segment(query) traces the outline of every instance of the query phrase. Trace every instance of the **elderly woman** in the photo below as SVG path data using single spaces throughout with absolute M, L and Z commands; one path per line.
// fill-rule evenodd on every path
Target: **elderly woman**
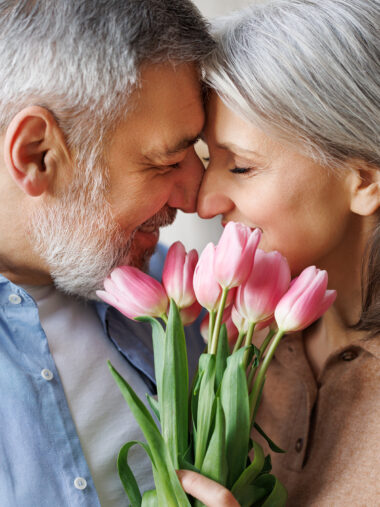
M 266 250 L 277 250 L 287 257 L 294 277 L 309 264 L 329 272 L 330 287 L 338 290 L 337 302 L 318 322 L 303 332 L 288 335 L 283 340 L 269 369 L 258 422 L 279 446 L 287 450 L 286 454 L 272 454 L 273 471 L 288 489 L 290 506 L 373 506 L 379 504 L 380 440 L 380 299 L 380 237 L 379 220 L 380 186 L 380 5 L 378 0 L 274 0 L 266 4 L 254 6 L 223 21 L 215 28 L 218 45 L 205 70 L 205 78 L 210 88 L 207 123 L 204 136 L 210 150 L 210 161 L 199 195 L 199 215 L 206 217 L 222 214 L 222 223 L 232 220 L 263 229 L 261 247 Z M 184 487 L 209 505 L 236 505 L 236 501 L 220 486 L 190 472 L 181 473 Z M 256 433 L 254 438 L 265 446 Z

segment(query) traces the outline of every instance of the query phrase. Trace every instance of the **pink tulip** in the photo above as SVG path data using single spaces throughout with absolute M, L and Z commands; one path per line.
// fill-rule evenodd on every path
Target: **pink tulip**
M 237 310 L 235 306 L 232 307 L 231 316 L 232 320 L 235 326 L 238 330 L 240 332 L 244 332 L 245 334 L 248 330 L 249 323 Z
M 302 271 L 302 272 L 292 283 L 290 288 L 277 305 L 275 312 L 275 318 L 279 329 L 285 332 L 292 331 L 301 330 L 307 327 L 322 316 L 333 303 L 336 298 L 336 290 L 327 290 L 328 279 L 328 275 L 326 271 L 317 269 L 315 266 L 310 266 Z
M 180 309 L 180 317 L 182 322 L 184 326 L 192 324 L 197 318 L 199 315 L 202 309 L 201 305 L 196 301 L 191 306 L 184 308 Z
M 235 303 L 238 313 L 248 321 L 255 323 L 268 320 L 273 314 L 278 303 L 289 287 L 291 279 L 290 269 L 287 260 L 278 252 L 274 251 L 267 253 L 257 248 L 252 269 L 246 282 L 238 288 Z
M 194 272 L 193 285 L 196 297 L 199 302 L 202 306 L 210 311 L 215 310 L 218 306 L 222 292 L 221 288 L 214 275 L 215 245 L 209 242 L 202 252 L 200 256 Z
M 229 343 L 234 343 L 238 336 L 239 332 L 232 319 L 231 315 L 232 307 L 225 310 L 223 315 L 222 324 L 226 324 L 227 335 Z M 208 343 L 209 335 L 209 314 L 207 314 L 203 320 L 200 327 L 200 331 L 203 338 L 206 343 Z
M 104 291 L 100 290 L 96 292 L 98 297 L 116 308 L 123 314 L 132 319 L 141 316 L 161 317 L 166 311 L 168 306 L 168 298 L 162 285 L 153 278 L 134 267 L 128 266 L 122 266 L 114 269 L 104 283 Z
M 187 254 L 184 246 L 179 240 L 170 246 L 165 261 L 162 277 L 162 282 L 168 296 L 175 301 L 179 309 L 190 307 L 195 303 L 196 299 L 193 287 L 193 280 L 194 272 L 198 259 L 198 254 L 196 250 L 192 250 Z
M 259 331 L 263 329 L 271 327 L 272 329 L 272 324 L 275 324 L 275 321 L 274 316 L 272 316 L 267 319 L 263 321 L 258 322 L 255 327 L 255 331 Z
M 251 270 L 256 249 L 261 237 L 261 230 L 255 229 L 252 233 L 250 228 L 240 223 L 232 222 L 228 222 L 217 245 L 215 255 L 214 269 L 215 277 L 223 288 L 229 288 L 238 286 L 245 282 Z

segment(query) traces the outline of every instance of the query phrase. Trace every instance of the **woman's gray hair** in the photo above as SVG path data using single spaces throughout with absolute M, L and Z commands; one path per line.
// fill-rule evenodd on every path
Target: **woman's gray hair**
M 199 64 L 214 46 L 206 23 L 194 5 L 187 0 L 0 0 L 0 132 L 4 131 L 14 115 L 27 105 L 40 105 L 47 108 L 54 114 L 66 136 L 69 147 L 85 158 L 103 143 L 104 136 L 125 112 L 128 97 L 138 84 L 139 69 L 144 62 L 195 62 Z
M 273 0 L 263 4 L 254 5 L 216 23 L 214 30 L 218 46 L 207 60 L 205 67 L 205 79 L 230 108 L 256 126 L 279 139 L 291 144 L 325 165 L 338 166 L 349 157 L 361 158 L 380 167 L 380 0 Z

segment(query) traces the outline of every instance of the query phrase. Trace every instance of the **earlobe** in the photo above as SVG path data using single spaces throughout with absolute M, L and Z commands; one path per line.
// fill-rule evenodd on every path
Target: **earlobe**
M 366 162 L 360 161 L 356 161 L 354 165 L 350 164 L 353 172 L 352 174 L 351 187 L 351 211 L 359 215 L 366 216 L 372 215 L 380 208 L 380 169 Z
M 54 129 L 58 128 L 54 118 L 49 111 L 44 108 L 37 106 L 33 106 L 24 109 L 15 116 L 8 127 L 5 137 L 4 144 L 4 157 L 6 165 L 12 177 L 16 183 L 24 192 L 30 196 L 39 196 L 48 190 L 54 177 L 53 164 L 47 163 L 47 158 L 54 148 L 55 139 L 54 134 Z

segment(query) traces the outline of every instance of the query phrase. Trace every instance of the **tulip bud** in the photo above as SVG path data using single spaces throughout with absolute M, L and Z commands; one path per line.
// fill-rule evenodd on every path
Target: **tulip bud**
M 198 254 L 196 250 L 192 250 L 187 254 L 184 246 L 180 241 L 176 241 L 169 249 L 165 261 L 162 277 L 162 282 L 169 298 L 172 298 L 176 303 L 179 309 L 190 307 L 195 303 L 196 299 L 193 287 L 193 280 L 194 272 L 198 259 Z
M 134 267 L 128 266 L 122 266 L 114 269 L 104 283 L 104 291 L 100 290 L 96 292 L 99 298 L 113 306 L 126 316 L 132 319 L 141 316 L 145 316 L 160 317 L 165 313 L 168 306 L 168 298 L 162 285 L 153 278 Z
M 217 280 L 223 288 L 229 288 L 238 286 L 245 282 L 251 270 L 256 249 L 261 237 L 261 230 L 255 229 L 252 233 L 250 228 L 240 223 L 232 222 L 228 222 L 217 245 L 215 253 L 214 272 Z
M 202 309 L 201 305 L 196 301 L 191 306 L 184 308 L 180 309 L 180 317 L 182 322 L 184 326 L 192 324 L 197 318 L 199 315 Z
M 200 256 L 194 272 L 193 285 L 196 297 L 199 302 L 202 306 L 210 311 L 215 310 L 218 306 L 222 292 L 221 288 L 214 275 L 215 247 L 213 243 L 209 243 L 204 249 Z
M 240 332 L 242 332 L 247 333 L 248 329 L 249 323 L 237 310 L 235 306 L 232 307 L 231 316 L 232 320 L 235 326 L 238 330 Z
M 293 281 L 291 286 L 278 304 L 275 311 L 275 318 L 279 329 L 285 332 L 305 329 L 307 327 L 322 316 L 333 303 L 336 298 L 336 290 L 327 290 L 328 279 L 328 275 L 326 271 L 317 269 L 314 265 L 302 270 L 302 273 Z
M 235 303 L 236 308 L 239 314 L 249 321 L 255 323 L 267 320 L 272 316 L 278 303 L 289 287 L 291 276 L 287 260 L 278 252 L 274 251 L 267 253 L 257 248 L 252 269 L 246 282 L 238 288 Z

